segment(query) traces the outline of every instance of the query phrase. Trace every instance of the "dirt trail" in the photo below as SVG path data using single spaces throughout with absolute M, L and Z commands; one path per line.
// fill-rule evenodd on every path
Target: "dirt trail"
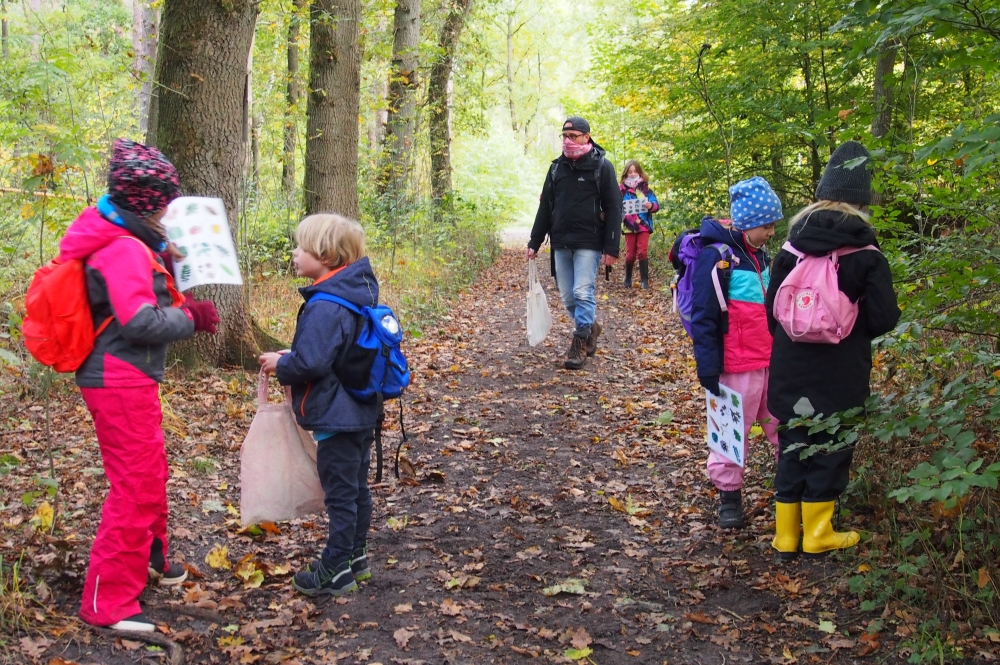
M 774 564 L 770 553 L 772 453 L 759 441 L 753 447 L 745 492 L 749 523 L 743 532 L 722 532 L 714 526 L 716 498 L 704 471 L 703 412 L 689 342 L 670 308 L 668 291 L 626 291 L 615 281 L 598 284 L 599 318 L 606 328 L 597 354 L 580 373 L 560 367 L 571 331 L 551 280 L 544 278 L 555 325 L 545 345 L 529 349 L 524 336 L 525 265 L 520 250 L 510 250 L 455 306 L 451 315 L 406 348 L 416 373 L 404 410 L 411 439 L 401 484 L 392 479 L 377 490 L 370 551 L 375 577 L 359 593 L 337 601 L 310 601 L 290 590 L 286 562 L 295 571 L 314 556 L 325 533 L 325 518 L 277 525 L 272 532 L 242 533 L 232 516 L 206 505 L 206 499 L 238 506 L 238 443 L 252 414 L 250 377 L 239 378 L 238 394 L 217 377 L 203 379 L 203 391 L 176 386 L 170 405 L 188 427 L 186 440 L 172 443 L 171 507 L 175 549 L 203 576 L 181 591 L 147 591 L 150 612 L 185 649 L 188 662 L 347 663 L 388 664 L 565 662 L 586 655 L 593 663 L 847 663 L 879 646 L 863 634 L 868 617 L 854 610 L 837 562 Z M 82 663 L 138 662 L 155 656 L 137 644 L 110 641 L 73 624 L 65 634 L 50 637 L 39 663 L 56 655 Z M 37 570 L 55 592 L 50 611 L 74 615 L 87 544 L 96 521 L 80 514 L 66 527 L 80 530 L 60 574 Z M 235 570 L 242 558 L 265 574 L 259 588 L 205 562 L 206 553 L 224 543 Z M 183 460 L 213 452 L 221 462 L 216 473 L 198 477 Z M 75 411 L 79 438 L 93 437 L 85 418 Z M 202 607 L 200 616 L 182 616 L 195 603 Z

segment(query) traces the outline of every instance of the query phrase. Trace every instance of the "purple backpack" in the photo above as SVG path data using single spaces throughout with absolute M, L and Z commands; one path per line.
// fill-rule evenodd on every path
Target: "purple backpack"
M 732 248 L 722 243 L 713 243 L 707 246 L 703 245 L 699 231 L 693 229 L 684 232 L 675 240 L 669 255 L 669 259 L 677 271 L 677 275 L 671 286 L 673 293 L 673 311 L 678 312 L 685 330 L 691 336 L 691 319 L 693 303 L 695 265 L 698 257 L 704 249 L 711 248 L 718 252 L 721 260 L 729 263 L 720 282 L 719 270 L 712 271 L 712 278 L 719 304 L 724 316 L 727 312 L 726 293 L 728 286 L 728 277 L 732 269 L 732 264 L 738 263 L 738 258 L 733 255 Z M 726 289 L 722 286 L 726 282 Z

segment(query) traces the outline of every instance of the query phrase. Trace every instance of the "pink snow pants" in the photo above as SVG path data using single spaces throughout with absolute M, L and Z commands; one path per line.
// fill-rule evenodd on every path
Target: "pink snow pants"
M 162 416 L 157 383 L 146 386 L 122 388 L 82 388 L 81 392 L 93 419 L 105 470 L 110 486 L 91 552 L 79 617 L 91 625 L 106 626 L 141 612 L 138 599 L 146 583 L 153 536 L 162 540 L 165 558 L 167 554 L 166 530 L 168 510 L 166 488 L 168 469 L 161 426 Z
M 740 373 L 723 373 L 720 377 L 720 384 L 729 388 L 743 395 L 744 419 L 744 430 L 742 459 L 747 460 L 747 447 L 751 428 L 755 421 L 759 423 L 769 441 L 777 448 L 778 444 L 777 433 L 778 421 L 772 417 L 767 408 L 767 387 L 770 369 L 764 368 Z M 712 452 L 709 456 L 707 463 L 708 474 L 714 485 L 721 491 L 735 491 L 743 487 L 744 468 Z

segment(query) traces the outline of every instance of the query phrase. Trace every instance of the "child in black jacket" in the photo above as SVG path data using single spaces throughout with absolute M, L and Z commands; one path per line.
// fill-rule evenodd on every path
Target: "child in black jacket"
M 796 417 L 832 414 L 864 405 L 870 394 L 871 340 L 892 330 L 900 317 L 888 262 L 880 252 L 862 251 L 839 258 L 838 289 L 859 305 L 859 315 L 851 333 L 838 344 L 793 342 L 772 314 L 777 291 L 799 260 L 792 253 L 783 250 L 774 257 L 766 302 L 768 321 L 773 338 L 767 408 L 782 425 Z M 809 434 L 807 426 L 779 430 L 779 459 L 776 477 L 776 536 L 772 545 L 784 560 L 798 555 L 800 534 L 803 553 L 816 556 L 855 545 L 861 537 L 855 532 L 834 532 L 832 522 L 835 501 L 847 487 L 853 446 L 801 458 L 802 447 L 833 442 L 836 436 L 823 432 Z M 870 157 L 863 145 L 850 140 L 834 152 L 817 189 L 817 201 L 799 212 L 790 222 L 789 242 L 801 253 L 822 257 L 840 248 L 858 248 L 877 244 L 866 210 L 871 201 L 871 174 L 868 163 L 847 167 L 844 162 Z

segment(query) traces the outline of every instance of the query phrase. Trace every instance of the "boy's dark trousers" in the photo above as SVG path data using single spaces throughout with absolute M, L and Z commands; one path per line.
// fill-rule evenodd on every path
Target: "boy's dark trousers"
M 324 566 L 333 571 L 339 564 L 349 560 L 354 550 L 365 547 L 372 516 L 372 500 L 367 481 L 369 471 L 371 446 L 374 440 L 374 430 L 357 432 L 343 432 L 318 442 L 317 463 L 320 480 L 325 493 L 325 503 L 329 519 L 329 537 L 322 556 Z
M 834 501 L 845 491 L 849 480 L 849 473 L 854 451 L 854 445 L 826 454 L 818 451 L 805 459 L 799 459 L 804 447 L 789 452 L 788 448 L 795 444 L 814 445 L 832 443 L 835 435 L 826 432 L 808 433 L 808 426 L 778 430 L 779 455 L 775 486 L 776 500 L 786 503 Z

